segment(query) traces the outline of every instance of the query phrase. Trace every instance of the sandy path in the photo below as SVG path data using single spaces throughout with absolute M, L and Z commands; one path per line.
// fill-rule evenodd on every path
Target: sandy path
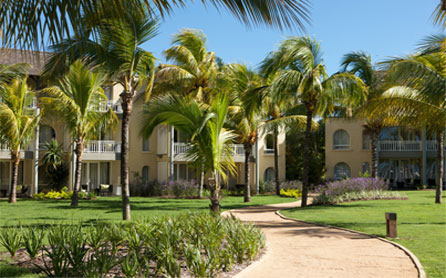
M 262 228 L 266 235 L 268 251 L 260 260 L 238 274 L 236 277 L 253 278 L 271 277 L 275 278 L 298 277 L 353 277 L 357 278 L 372 277 L 418 277 L 418 272 L 410 258 L 401 250 L 390 244 L 371 237 L 350 232 L 283 219 L 274 213 L 278 210 L 298 206 L 299 202 L 233 210 L 232 214 L 244 221 L 250 221 Z

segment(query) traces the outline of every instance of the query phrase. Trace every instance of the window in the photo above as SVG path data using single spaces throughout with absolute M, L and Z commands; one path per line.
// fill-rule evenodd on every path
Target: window
M 367 173 L 370 174 L 370 166 L 369 162 L 364 162 L 362 165 L 362 173 L 363 175 Z
M 150 149 L 150 139 L 142 139 L 142 151 L 144 152 L 148 152 Z
M 363 146 L 361 147 L 365 150 L 369 150 L 371 147 L 371 138 L 369 134 L 365 131 L 363 131 L 362 134 L 362 144 Z
M 106 86 L 102 89 L 104 90 L 104 93 L 109 101 L 110 100 L 112 99 L 112 86 Z
M 271 134 L 269 134 L 265 136 L 265 147 L 264 151 L 267 153 L 273 153 L 274 151 L 274 136 Z
M 44 145 L 44 144 L 49 142 L 54 138 L 56 137 L 54 129 L 50 126 L 46 125 L 42 125 L 41 127 L 40 125 L 39 136 L 39 144 Z
M 142 176 L 143 182 L 148 182 L 149 180 L 149 168 L 148 166 L 144 166 L 142 169 Z
M 183 163 L 178 163 L 180 164 L 174 164 L 174 180 L 189 180 L 193 177 L 191 177 L 192 173 L 191 173 L 187 170 L 191 169 L 187 164 Z
M 271 167 L 270 167 L 266 169 L 264 175 L 264 182 L 272 181 L 274 180 L 275 172 L 273 168 Z
M 337 164 L 336 165 L 334 169 L 334 178 L 337 180 L 348 178 L 352 177 L 351 176 L 351 173 L 350 168 L 347 163 L 342 162 Z
M 350 138 L 348 133 L 344 130 L 338 130 L 334 133 L 333 138 L 333 149 L 336 150 L 346 150 L 350 149 Z

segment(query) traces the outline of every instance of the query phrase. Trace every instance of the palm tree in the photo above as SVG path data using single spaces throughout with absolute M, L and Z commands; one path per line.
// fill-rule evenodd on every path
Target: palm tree
M 0 64 L 0 83 L 10 83 L 12 80 L 20 78 L 21 79 L 25 78 L 27 76 L 29 68 L 29 64 L 14 64 L 8 65 L 4 64 Z
M 57 140 L 53 138 L 52 140 L 46 143 L 44 147 L 45 151 L 43 156 L 41 160 L 45 168 L 45 170 L 49 178 L 49 185 L 59 190 L 65 184 L 68 178 L 68 167 L 66 166 L 63 146 L 59 144 Z
M 229 103 L 228 98 L 224 95 L 219 95 L 211 105 L 204 105 L 190 97 L 168 95 L 154 98 L 147 106 L 145 110 L 145 121 L 140 134 L 145 138 L 149 138 L 156 126 L 162 124 L 166 124 L 171 125 L 181 132 L 191 137 L 191 147 L 187 156 L 194 164 L 202 168 L 205 173 L 210 175 L 209 182 L 209 186 L 211 193 L 210 199 L 211 203 L 210 208 L 212 212 L 217 213 L 220 211 L 220 198 L 221 180 L 226 178 L 228 173 L 234 174 L 235 170 L 235 166 L 231 156 L 233 152 L 231 148 L 235 134 L 224 128 L 227 116 Z
M 390 114 L 402 125 L 408 125 L 420 128 L 425 128 L 437 134 L 438 150 L 438 178 L 435 202 L 441 204 L 442 196 L 442 182 L 444 175 L 444 141 L 446 125 L 446 66 L 444 62 L 446 59 L 446 36 L 441 37 L 439 45 L 439 37 L 432 36 L 427 38 L 420 49 L 418 54 L 403 58 L 389 61 L 390 67 L 388 76 L 389 82 L 395 86 L 387 91 L 381 99 L 377 99 L 364 108 L 365 113 L 377 116 L 382 115 L 384 111 Z M 431 39 L 431 43 L 426 43 Z
M 440 2 L 435 9 L 432 15 L 434 23 L 435 24 L 442 27 L 442 28 L 446 28 L 446 0 L 440 0 Z
M 121 140 L 122 147 L 121 152 L 121 176 L 123 208 L 123 220 L 130 220 L 130 196 L 128 163 L 129 157 L 128 153 L 129 145 L 129 122 L 133 107 L 134 97 L 143 89 L 147 101 L 150 95 L 154 76 L 155 57 L 149 52 L 139 47 L 154 37 L 157 33 L 157 22 L 151 18 L 148 12 L 141 9 L 132 9 L 128 6 L 123 16 L 117 17 L 103 15 L 102 28 L 96 33 L 93 28 L 82 31 L 82 36 L 76 36 L 57 45 L 53 46 L 56 54 L 52 56 L 45 68 L 48 75 L 57 76 L 57 71 L 69 62 L 81 59 L 91 68 L 99 67 L 109 75 L 112 82 L 120 83 L 125 90 L 120 94 L 123 113 L 122 115 Z
M 70 131 L 75 146 L 76 162 L 75 183 L 72 198 L 71 206 L 76 207 L 78 206 L 82 166 L 82 158 L 86 141 L 97 137 L 101 128 L 105 126 L 111 127 L 117 121 L 117 117 L 112 109 L 104 113 L 98 110 L 101 103 L 108 100 L 101 87 L 104 83 L 105 77 L 103 74 L 90 72 L 80 61 L 76 61 L 70 67 L 69 71 L 66 76 L 58 81 L 54 86 L 43 89 L 41 101 L 45 111 L 50 111 L 60 116 L 64 121 Z
M 351 52 L 344 55 L 341 62 L 342 72 L 348 72 L 357 76 L 363 81 L 366 86 L 367 92 L 367 97 L 366 102 L 381 97 L 385 89 L 385 71 L 378 71 L 372 63 L 370 55 L 363 52 Z M 368 117 L 364 126 L 365 131 L 370 136 L 371 142 L 372 163 L 371 172 L 371 176 L 378 179 L 377 143 L 380 131 L 383 127 L 383 124 L 378 117 L 372 118 Z
M 144 9 L 152 16 L 160 16 L 164 18 L 170 15 L 174 9 L 186 6 L 188 2 L 184 0 L 172 0 L 168 1 L 130 0 L 126 1 L 114 0 L 90 0 L 68 1 L 16 0 L 3 0 L 0 9 L 0 14 L 9 16 L 0 17 L 0 24 L 3 44 L 21 48 L 31 48 L 39 49 L 44 48 L 46 42 L 53 44 L 60 42 L 66 37 L 71 37 L 76 31 L 76 26 L 83 24 L 83 18 L 85 18 L 99 29 L 104 26 L 100 24 L 104 15 L 125 18 L 128 10 Z M 309 0 L 294 1 L 290 0 L 281 1 L 277 0 L 265 1 L 246 1 L 228 0 L 218 1 L 212 0 L 201 2 L 205 5 L 211 5 L 220 10 L 225 9 L 235 16 L 238 20 L 249 26 L 265 25 L 279 28 L 304 29 L 304 22 L 309 22 Z
M 250 161 L 253 147 L 258 139 L 258 131 L 263 123 L 262 112 L 262 97 L 261 90 L 264 89 L 262 78 L 252 70 L 248 69 L 246 65 L 236 64 L 231 64 L 226 67 L 225 74 L 228 84 L 228 89 L 233 100 L 231 104 L 231 109 L 229 125 L 237 136 L 237 141 L 243 144 L 245 152 L 245 178 L 244 201 L 251 202 L 250 187 L 250 175 L 251 177 Z
M 185 29 L 174 35 L 173 42 L 173 46 L 163 52 L 166 60 L 172 64 L 163 64 L 159 65 L 155 78 L 155 84 L 154 91 L 162 93 L 166 91 L 185 96 L 191 96 L 203 102 L 209 103 L 211 100 L 218 83 L 223 79 L 219 72 L 219 67 L 215 53 L 207 50 L 206 45 L 206 36 L 201 30 Z
M 34 92 L 28 88 L 26 78 L 24 79 L 16 79 L 11 81 L 10 84 L 1 84 L 0 89 L 0 99 L 1 97 L 0 110 L 0 138 L 2 143 L 7 145 L 10 151 L 12 166 L 12 176 L 10 190 L 9 203 L 16 203 L 16 191 L 20 159 L 20 150 L 28 145 L 34 135 L 35 128 L 38 123 L 40 118 L 30 107 L 33 101 L 34 96 Z
M 335 105 L 350 106 L 362 103 L 366 95 L 365 87 L 361 79 L 353 75 L 345 73 L 337 74 L 329 78 L 326 72 L 323 62 L 321 49 L 318 42 L 308 37 L 291 37 L 282 42 L 279 46 L 278 50 L 271 53 L 261 64 L 261 70 L 265 76 L 275 74 L 272 84 L 272 91 L 281 92 L 281 99 L 296 99 L 299 104 L 304 106 L 306 111 L 306 123 L 305 138 L 303 146 L 303 178 L 302 207 L 306 206 L 309 184 L 309 147 L 310 143 L 313 118 L 316 115 L 323 115 L 334 111 Z

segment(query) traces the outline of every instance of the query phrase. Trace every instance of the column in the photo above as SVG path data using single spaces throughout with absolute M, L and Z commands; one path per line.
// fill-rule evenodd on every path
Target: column
M 36 127 L 35 133 L 34 160 L 34 170 L 33 185 L 33 189 L 32 193 L 35 194 L 39 193 L 38 192 L 38 178 L 39 158 L 39 130 L 40 126 L 38 124 Z M 40 108 L 37 108 L 36 110 L 36 114 L 39 115 L 40 113 Z
M 422 185 L 426 185 L 427 183 L 427 173 L 426 169 L 427 165 L 427 149 L 426 132 L 426 128 L 424 128 L 422 132 L 422 164 L 421 179 Z

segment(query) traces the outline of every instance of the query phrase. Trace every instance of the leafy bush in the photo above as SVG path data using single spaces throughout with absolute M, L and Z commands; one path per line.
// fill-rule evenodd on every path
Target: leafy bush
M 42 231 L 42 236 L 47 236 L 48 246 L 41 247 L 42 256 L 37 259 L 43 261 L 38 265 L 45 276 L 52 277 L 109 277 L 113 276 L 124 277 L 179 277 L 183 274 L 188 277 L 215 277 L 219 272 L 230 271 L 235 263 L 242 263 L 255 259 L 265 244 L 264 234 L 257 228 L 250 224 L 245 224 L 234 218 L 213 217 L 209 213 L 181 215 L 174 217 L 162 217 L 150 219 L 142 219 L 134 222 L 120 223 L 98 222 L 85 227 L 83 224 L 57 225 Z M 12 232 L 21 238 L 21 229 L 16 229 Z
M 3 247 L 7 249 L 11 256 L 14 257 L 16 253 L 22 246 L 22 235 L 20 229 L 15 227 L 10 227 L 12 228 L 2 229 L 0 232 L 0 243 Z
M 280 196 L 285 197 L 289 197 L 298 198 L 302 196 L 302 191 L 298 189 L 281 189 L 280 192 Z
M 371 178 L 356 178 L 352 179 L 331 182 L 324 185 L 320 185 L 314 190 L 318 195 L 313 200 L 313 204 L 333 204 L 356 200 L 386 199 L 398 199 L 405 198 L 405 196 L 397 192 L 388 191 L 388 185 L 383 180 Z
M 261 194 L 264 193 L 275 193 L 276 191 L 276 186 L 274 181 L 268 181 L 264 182 L 259 183 L 259 190 Z M 280 188 L 286 190 L 291 189 L 295 189 L 302 190 L 302 182 L 300 181 L 295 180 L 291 180 L 289 181 L 282 181 L 280 184 Z

